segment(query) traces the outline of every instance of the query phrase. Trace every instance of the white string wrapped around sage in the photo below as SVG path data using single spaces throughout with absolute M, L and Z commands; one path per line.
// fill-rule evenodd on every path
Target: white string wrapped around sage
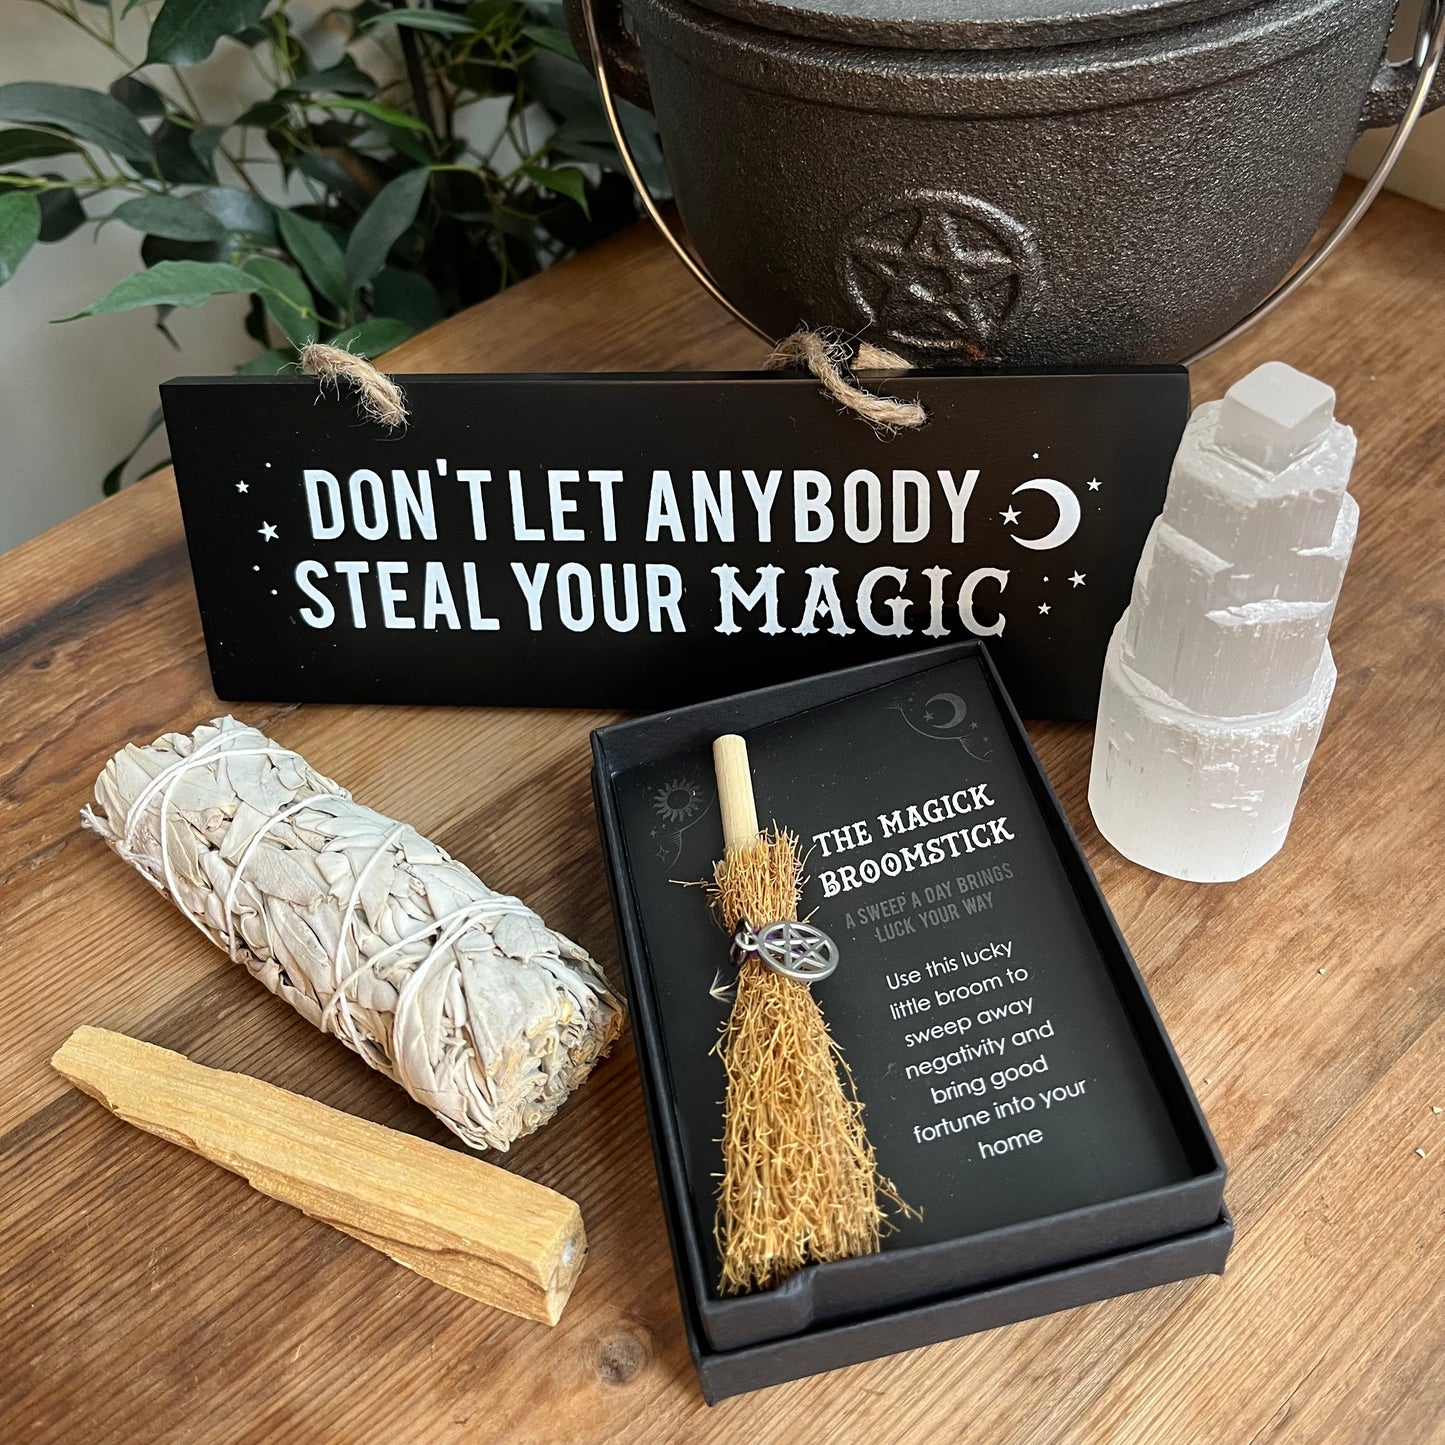
M 427 1107 L 471 1147 L 503 1149 L 546 1122 L 604 1053 L 622 1028 L 623 1007 L 586 951 L 550 929 L 519 899 L 499 894 L 415 830 L 363 806 L 295 753 L 230 716 L 183 734 L 167 734 L 148 747 L 128 746 L 108 762 L 81 817 L 209 937 L 318 1028 L 334 1035 Z

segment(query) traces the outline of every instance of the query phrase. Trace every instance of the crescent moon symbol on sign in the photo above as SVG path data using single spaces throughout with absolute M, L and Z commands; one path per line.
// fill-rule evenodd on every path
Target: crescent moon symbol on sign
M 933 696 L 925 704 L 925 708 L 931 707 L 934 703 L 946 703 L 953 709 L 953 717 L 940 724 L 933 725 L 937 731 L 944 732 L 956 727 L 966 715 L 967 707 L 963 699 L 955 693 L 941 693 Z
M 1042 537 L 1031 539 L 1011 534 L 1015 544 L 1034 550 L 1045 550 L 1057 548 L 1072 538 L 1080 525 L 1081 509 L 1078 499 L 1069 487 L 1054 479 L 1041 478 L 1024 482 L 1012 490 L 1014 495 L 1031 490 L 1043 491 L 1057 504 L 1059 515 L 1058 525 Z

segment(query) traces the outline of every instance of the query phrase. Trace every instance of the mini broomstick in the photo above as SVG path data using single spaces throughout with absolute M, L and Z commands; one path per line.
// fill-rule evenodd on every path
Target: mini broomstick
M 824 934 L 796 921 L 802 880 L 796 837 L 783 830 L 759 831 L 745 742 L 740 736 L 718 737 L 713 746 L 725 846 L 725 857 L 716 864 L 710 895 L 730 933 L 739 965 L 735 1000 L 719 1046 L 727 1077 L 722 1145 L 724 1163 L 715 1232 L 722 1263 L 720 1289 L 727 1295 L 776 1286 L 807 1263 L 844 1259 L 877 1251 L 885 1221 L 880 1196 L 906 1213 L 913 1213 L 879 1172 L 850 1071 L 828 1028 L 807 980 L 826 976 L 836 964 L 837 950 Z

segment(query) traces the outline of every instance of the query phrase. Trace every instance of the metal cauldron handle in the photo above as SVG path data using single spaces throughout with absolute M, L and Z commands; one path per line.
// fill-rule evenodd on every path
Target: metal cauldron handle
M 1400 125 L 1409 105 L 1428 50 L 1428 33 L 1431 27 L 1433 7 L 1430 0 L 1423 0 L 1414 50 L 1411 58 L 1395 63 L 1383 57 L 1367 95 L 1359 126 L 1360 131 Z M 1445 104 L 1445 70 L 1436 75 L 1428 91 L 1424 109 L 1429 112 Z
M 601 86 L 609 79 L 617 96 L 647 110 L 652 110 L 651 95 L 640 48 L 625 26 L 623 18 L 623 0 L 565 0 L 564 11 L 572 41 L 584 63 L 589 65 Z M 611 73 L 604 79 L 604 69 Z
M 1392 112 L 1401 92 L 1407 94 L 1394 131 L 1383 155 L 1353 204 L 1333 229 L 1265 299 L 1224 334 L 1185 360 L 1190 365 L 1218 350 L 1274 310 L 1316 273 L 1356 227 L 1386 182 L 1421 115 L 1445 99 L 1433 92 L 1445 47 L 1445 0 L 1424 0 L 1411 61 L 1399 66 L 1383 60 L 1367 100 L 1361 129 L 1371 127 L 1371 104 L 1388 102 Z M 1413 69 L 1413 84 L 1404 92 L 1404 78 Z
M 1333 229 L 1260 304 L 1214 341 L 1185 359 L 1188 366 L 1218 350 L 1276 309 L 1321 267 L 1355 228 L 1385 184 L 1421 115 L 1445 101 L 1445 73 L 1440 70 L 1445 46 L 1445 0 L 1424 0 L 1411 61 L 1396 64 L 1383 60 L 1369 93 L 1361 120 L 1362 129 L 1395 122 L 1396 128 L 1381 158 L 1353 204 Z M 703 263 L 680 238 L 651 195 L 620 125 L 608 66 L 616 70 L 618 95 L 649 108 L 651 104 L 640 49 L 622 24 L 622 0 L 567 0 L 567 11 L 578 39 L 585 40 L 609 128 L 640 202 L 670 248 L 702 288 L 731 315 L 772 347 L 778 339 L 756 324 L 728 298 Z M 599 5 L 607 19 L 599 25 Z

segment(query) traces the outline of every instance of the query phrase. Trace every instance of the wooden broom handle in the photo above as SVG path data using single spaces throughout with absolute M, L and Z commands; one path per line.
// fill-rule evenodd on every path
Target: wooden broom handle
M 713 751 L 725 847 L 748 846 L 760 836 L 745 739 L 737 735 L 723 735 L 714 740 Z

